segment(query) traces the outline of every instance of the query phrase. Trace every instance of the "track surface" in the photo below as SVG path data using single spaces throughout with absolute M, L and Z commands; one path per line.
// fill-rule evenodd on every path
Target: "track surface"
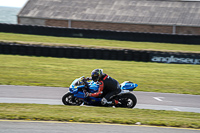
M 97 124 L 92 124 L 70 123 L 48 122 L 38 122 L 16 121 L 10 121 L 0 120 L 0 133 L 28 133 L 26 132 L 33 133 L 53 133 L 57 132 L 62 133 L 68 132 L 73 133 L 80 133 L 78 132 L 87 133 L 94 133 L 92 132 L 99 133 L 105 132 L 114 133 L 146 133 L 144 132 L 153 133 L 199 133 L 200 130 L 187 129 L 171 128 L 136 126 L 113 125 Z M 61 98 L 68 90 L 67 88 L 53 87 L 47 87 L 25 86 L 14 86 L 0 85 L 0 103 L 30 103 L 45 104 L 62 105 Z M 174 94 L 164 93 L 142 92 L 134 92 L 138 100 L 138 105 L 137 103 L 136 108 L 152 109 L 161 110 L 172 110 L 181 111 L 196 112 L 200 113 L 200 103 L 199 105 L 200 96 L 194 95 L 188 95 Z
M 68 90 L 67 88 L 55 87 L 48 87 L 28 86 L 22 86 L 4 85 L 0 85 L 0 103 L 28 103 L 47 104 L 58 105 L 62 105 L 61 99 L 62 97 Z M 178 94 L 164 93 L 144 92 L 134 91 L 133 93 L 135 94 L 138 100 L 138 102 L 135 108 L 145 109 L 164 110 L 184 111 L 187 112 L 195 112 L 200 113 L 200 105 L 199 103 L 200 99 L 200 95 L 192 95 Z
M 66 123 L 46 122 L 30 122 L 20 121 L 0 121 L 0 133 L 67 133 L 65 132 L 70 133 L 102 133 L 133 133 L 199 133 L 200 130 L 184 129 L 172 128 L 168 128 L 141 126 L 132 126 L 118 125 L 98 124 L 92 124 L 72 123 Z

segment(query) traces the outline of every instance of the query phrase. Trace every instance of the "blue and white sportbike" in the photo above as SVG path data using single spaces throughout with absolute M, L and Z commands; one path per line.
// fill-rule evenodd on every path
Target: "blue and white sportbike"
M 74 80 L 70 86 L 69 88 L 69 92 L 68 92 L 62 97 L 62 101 L 64 105 L 83 105 L 102 106 L 101 103 L 102 97 L 96 97 L 98 98 L 92 97 L 86 97 L 86 92 L 93 93 L 97 92 L 99 87 L 98 82 L 90 81 L 89 83 L 84 77 L 80 77 L 80 78 Z M 131 93 L 138 85 L 129 81 L 126 81 L 121 84 L 120 83 L 121 92 L 112 98 L 110 102 L 109 100 L 106 105 L 107 106 L 113 106 L 112 103 L 113 100 L 115 100 L 119 101 L 117 105 L 114 106 L 117 107 L 132 108 L 136 105 L 137 101 L 137 100 L 134 94 L 132 93 Z

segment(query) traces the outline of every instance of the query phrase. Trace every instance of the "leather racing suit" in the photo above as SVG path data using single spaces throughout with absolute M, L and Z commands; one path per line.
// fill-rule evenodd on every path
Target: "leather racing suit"
M 118 81 L 114 79 L 107 75 L 108 74 L 103 73 L 101 77 L 98 82 L 99 86 L 98 91 L 94 93 L 90 93 L 89 96 L 92 97 L 103 97 L 108 101 L 113 97 L 119 93 L 121 92 L 120 86 Z

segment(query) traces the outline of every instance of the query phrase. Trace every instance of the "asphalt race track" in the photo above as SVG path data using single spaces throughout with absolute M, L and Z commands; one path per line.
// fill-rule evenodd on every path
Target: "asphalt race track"
M 173 128 L 161 127 L 141 126 L 130 126 L 126 125 L 106 124 L 94 124 L 78 123 L 50 122 L 45 122 L 17 121 L 0 121 L 0 133 L 95 133 L 144 133 L 199 133 L 200 130 L 196 129 L 187 129 Z
M 108 133 L 106 132 L 113 133 L 146 133 L 144 132 L 153 133 L 199 133 L 200 129 L 189 129 L 173 128 L 163 127 L 141 126 L 130 126 L 126 125 L 106 124 L 97 124 L 75 123 L 53 122 L 22 121 L 14 120 L 16 121 L 8 120 L 0 120 L 0 133 L 27 133 L 25 132 L 34 133 L 53 133 L 57 132 L 62 133 L 66 132 L 75 133 L 103 133 L 101 132 Z M 45 104 L 58 105 L 62 105 L 61 98 L 68 90 L 67 88 L 55 87 L 49 87 L 27 86 L 0 85 L 0 103 L 30 103 Z M 173 94 L 167 93 L 140 92 L 136 91 L 134 93 L 138 99 L 138 103 L 135 108 L 145 109 L 166 110 L 183 111 L 192 112 L 196 112 L 200 113 L 200 103 L 199 105 L 200 96 L 196 95 Z
M 61 99 L 64 94 L 68 91 L 68 88 L 54 87 L 48 87 L 28 86 L 22 86 L 4 85 L 0 85 L 0 103 L 28 103 L 45 104 L 58 105 L 62 105 Z M 200 99 L 200 95 L 175 94 L 169 93 L 164 93 L 144 92 L 134 91 L 133 93 L 136 95 L 138 102 L 135 108 L 145 109 L 164 110 L 182 111 L 187 112 L 195 112 L 200 113 L 200 105 L 199 103 Z

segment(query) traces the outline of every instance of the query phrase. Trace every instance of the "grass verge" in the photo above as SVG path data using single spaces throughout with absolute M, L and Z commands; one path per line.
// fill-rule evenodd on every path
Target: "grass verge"
M 55 58 L 47 57 L 34 57 L 26 56 L 4 55 L 0 55 L 0 85 L 16 85 L 39 86 L 69 87 L 71 83 L 74 79 L 84 75 L 86 77 L 90 76 L 91 71 L 96 68 L 100 68 L 104 69 L 104 72 L 108 74 L 112 77 L 116 79 L 121 83 L 124 81 L 131 81 L 136 83 L 140 86 L 135 90 L 137 91 L 161 92 L 168 93 L 191 94 L 200 95 L 200 88 L 199 84 L 200 78 L 200 69 L 199 65 L 179 64 L 148 63 L 141 62 L 127 61 L 100 60 L 82 59 Z
M 194 45 L 178 44 L 162 43 L 142 42 L 122 41 L 111 40 L 99 39 L 92 39 L 80 38 L 60 37 L 46 36 L 32 35 L 22 34 L 6 33 L 0 32 L 0 40 L 3 41 L 8 41 L 22 43 L 28 44 L 26 43 L 35 44 L 45 45 L 64 46 L 71 46 L 90 47 L 97 47 L 115 49 L 131 49 L 146 50 L 165 51 L 172 51 L 187 52 L 191 52 L 200 53 L 200 45 Z
M 48 105 L 26 104 L 14 104 L 0 103 L 0 119 L 21 120 L 32 120 L 55 121 L 77 122 L 98 123 L 106 123 L 125 124 L 129 124 L 133 125 L 139 121 L 142 125 L 150 125 L 163 126 L 174 127 L 191 128 L 195 128 L 200 129 L 200 113 L 181 112 L 173 111 L 160 111 L 156 110 L 138 109 L 132 109 L 114 108 L 96 107 L 76 106 L 72 106 L 52 105 Z

